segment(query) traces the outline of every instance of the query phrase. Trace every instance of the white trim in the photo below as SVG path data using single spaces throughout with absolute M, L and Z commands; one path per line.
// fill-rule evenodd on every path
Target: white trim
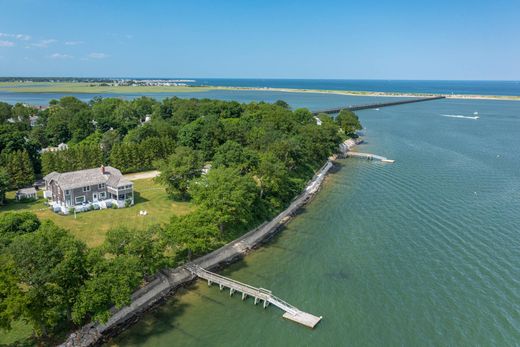
M 86 202 L 86 196 L 84 195 L 82 196 L 76 196 L 74 202 L 75 202 L 75 206 L 76 205 Z M 82 198 L 84 200 L 80 202 L 78 202 L 78 198 Z

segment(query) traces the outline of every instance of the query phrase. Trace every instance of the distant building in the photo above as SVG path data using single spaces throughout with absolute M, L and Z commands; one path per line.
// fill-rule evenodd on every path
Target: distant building
M 29 187 L 31 188 L 25 188 L 19 189 L 16 193 L 16 200 L 20 201 L 21 200 L 30 199 L 37 200 L 38 198 L 36 189 L 33 187 Z
M 36 126 L 37 122 L 39 118 L 38 116 L 30 116 L 29 118 L 30 126 L 32 127 Z
M 118 169 L 108 166 L 107 167 L 101 166 L 100 168 L 96 168 L 63 173 L 53 172 L 44 177 L 45 185 L 45 189 L 44 196 L 52 201 L 52 205 L 55 211 L 60 211 L 67 214 L 70 208 L 74 208 L 78 211 L 94 208 L 101 209 L 106 208 L 114 204 L 119 207 L 123 207 L 134 204 L 133 183 L 124 178 Z
M 60 143 L 57 147 L 47 147 L 42 149 L 41 152 L 41 153 L 50 152 L 55 152 L 65 150 L 66 150 L 70 147 L 68 145 L 64 143 Z
M 203 168 L 201 170 L 201 174 L 204 175 L 208 174 L 212 167 L 211 163 L 207 163 L 209 164 L 205 164 Z

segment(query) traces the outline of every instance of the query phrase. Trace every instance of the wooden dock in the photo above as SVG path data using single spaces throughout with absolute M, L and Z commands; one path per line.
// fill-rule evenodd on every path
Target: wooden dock
M 446 97 L 444 96 L 431 96 L 433 97 L 411 98 L 405 99 L 401 99 L 396 101 L 382 102 L 369 104 L 353 105 L 337 108 L 328 109 L 316 111 L 313 112 L 314 115 L 317 115 L 321 113 L 330 114 L 336 114 L 345 109 L 347 110 L 354 111 L 369 109 L 373 109 L 392 106 L 400 105 L 404 104 L 422 102 L 443 99 Z
M 236 292 L 241 293 L 243 301 L 252 296 L 255 305 L 261 301 L 265 309 L 270 303 L 284 311 L 283 317 L 287 319 L 298 323 L 308 327 L 313 328 L 319 323 L 322 318 L 302 311 L 277 297 L 273 295 L 271 291 L 263 288 L 257 288 L 214 273 L 204 269 L 198 265 L 190 264 L 186 266 L 189 271 L 198 277 L 206 280 L 210 287 L 213 283 L 219 285 L 220 291 L 227 287 L 229 290 L 229 295 L 231 296 Z
M 355 152 L 348 151 L 345 155 L 348 157 L 352 157 L 365 159 L 370 160 L 378 160 L 382 162 L 389 163 L 393 163 L 396 161 L 385 157 L 369 153 Z

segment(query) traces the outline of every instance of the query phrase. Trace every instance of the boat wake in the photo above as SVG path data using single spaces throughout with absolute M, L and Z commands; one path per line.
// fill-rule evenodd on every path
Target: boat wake
M 456 115 L 450 115 L 442 114 L 441 116 L 453 118 L 469 119 L 476 120 L 480 118 L 479 116 L 472 116 Z

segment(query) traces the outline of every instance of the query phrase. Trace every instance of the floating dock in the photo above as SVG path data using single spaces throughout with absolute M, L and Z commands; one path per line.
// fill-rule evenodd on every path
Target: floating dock
M 290 320 L 308 327 L 313 328 L 321 321 L 322 317 L 318 317 L 302 311 L 277 297 L 273 295 L 271 291 L 263 288 L 257 288 L 214 273 L 204 269 L 198 265 L 190 264 L 185 267 L 193 274 L 202 279 L 206 280 L 209 286 L 213 284 L 218 284 L 220 289 L 228 288 L 230 297 L 236 292 L 242 293 L 242 300 L 246 300 L 248 296 L 254 298 L 254 304 L 256 305 L 260 302 L 262 302 L 263 308 L 267 308 L 270 303 L 284 311 L 283 318 Z
M 396 161 L 385 157 L 369 153 L 355 152 L 354 152 L 349 151 L 345 153 L 346 157 L 352 157 L 365 159 L 370 160 L 378 160 L 382 162 L 389 163 L 393 163 Z

